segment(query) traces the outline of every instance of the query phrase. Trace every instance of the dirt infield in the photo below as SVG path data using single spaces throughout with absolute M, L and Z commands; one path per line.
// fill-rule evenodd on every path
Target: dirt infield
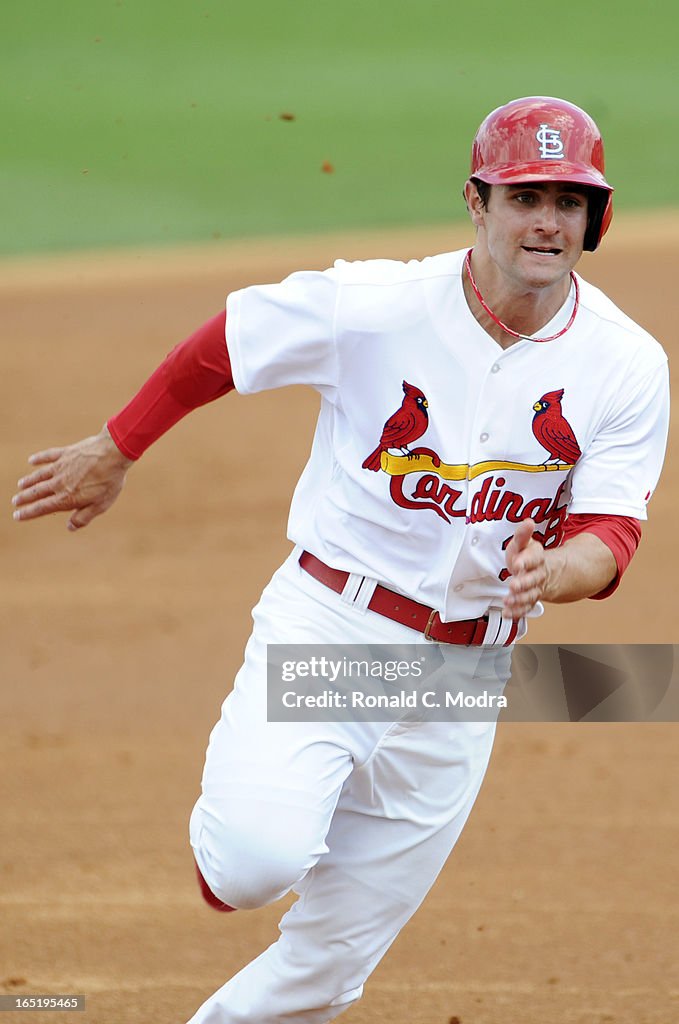
M 31 1014 L 30 1020 L 101 1024 L 183 1024 L 206 996 L 275 937 L 281 906 L 220 916 L 204 906 L 195 887 L 186 822 L 198 789 L 206 738 L 241 659 L 252 603 L 287 550 L 285 520 L 292 488 L 307 455 L 317 404 L 315 396 L 296 389 L 245 399 L 235 396 L 197 412 L 177 426 L 130 474 L 126 492 L 110 514 L 74 536 L 60 519 L 16 525 L 8 502 L 29 452 L 96 432 L 176 341 L 221 307 L 227 290 L 345 257 L 414 257 L 466 243 L 469 233 L 443 230 L 234 245 L 167 253 L 119 254 L 0 264 L 4 397 L 0 409 L 1 483 L 8 510 L 0 525 L 1 722 L 0 994 L 85 993 L 86 1013 Z M 676 892 L 679 837 L 675 725 L 508 725 L 500 728 L 491 769 L 468 828 L 430 897 L 379 968 L 346 1023 L 471 1024 L 669 1024 L 679 1019 Z M 652 503 L 644 540 L 619 593 L 610 601 L 551 608 L 531 629 L 531 642 L 674 642 L 677 637 L 675 594 L 678 418 L 674 416 L 666 471 Z M 617 222 L 600 253 L 584 259 L 581 271 L 664 342 L 676 377 L 675 283 L 679 238 L 677 215 Z

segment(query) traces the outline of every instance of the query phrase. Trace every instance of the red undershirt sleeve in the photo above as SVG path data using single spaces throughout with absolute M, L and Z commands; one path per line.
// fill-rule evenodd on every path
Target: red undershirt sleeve
M 127 405 L 107 422 L 107 427 L 116 445 L 126 457 L 136 460 L 161 436 L 193 409 L 213 401 L 235 388 L 225 334 L 226 314 L 224 310 L 203 325 L 187 339 L 175 347 Z
M 641 536 L 641 522 L 635 518 L 615 515 L 598 515 L 577 514 L 568 516 L 565 526 L 564 537 L 565 541 L 583 532 L 593 533 L 607 545 L 614 555 L 617 566 L 617 574 L 610 584 L 597 594 L 592 595 L 592 599 L 600 600 L 611 596 L 617 588 L 638 546 Z

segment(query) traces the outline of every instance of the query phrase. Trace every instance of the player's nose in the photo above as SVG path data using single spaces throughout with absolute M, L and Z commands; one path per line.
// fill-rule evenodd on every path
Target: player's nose
M 536 209 L 536 214 L 534 226 L 536 230 L 551 234 L 555 233 L 558 229 L 558 223 L 556 203 L 546 196 L 543 202 L 539 203 Z

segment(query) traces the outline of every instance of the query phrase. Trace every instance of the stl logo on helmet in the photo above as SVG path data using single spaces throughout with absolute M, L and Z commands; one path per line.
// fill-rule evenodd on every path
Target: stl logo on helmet
M 562 140 L 560 131 L 549 127 L 546 123 L 541 123 L 535 137 L 540 145 L 540 157 L 543 159 L 559 159 L 563 157 L 564 153 L 564 145 Z

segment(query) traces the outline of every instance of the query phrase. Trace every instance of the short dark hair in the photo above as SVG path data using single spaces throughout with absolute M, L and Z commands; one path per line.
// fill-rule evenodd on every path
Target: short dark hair
M 476 177 L 472 177 L 470 179 L 476 188 L 484 208 L 487 208 L 490 195 L 491 185 Z

